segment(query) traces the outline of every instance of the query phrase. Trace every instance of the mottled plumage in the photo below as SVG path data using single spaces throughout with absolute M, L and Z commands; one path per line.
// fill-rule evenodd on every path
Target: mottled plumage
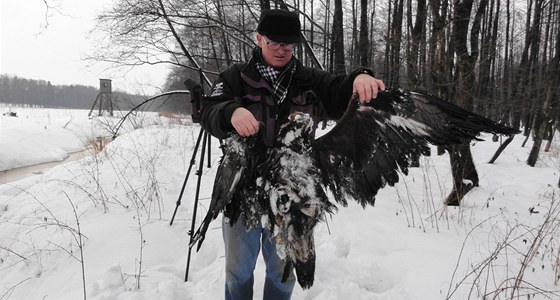
M 332 191 L 334 201 L 345 206 L 349 198 L 364 205 L 374 205 L 376 193 L 387 184 L 392 186 L 399 180 L 399 171 L 406 175 L 411 162 L 428 150 L 428 143 L 439 145 L 450 145 L 476 138 L 480 132 L 486 132 L 511 135 L 517 131 L 465 110 L 427 94 L 392 90 L 380 93 L 376 99 L 367 105 L 360 104 L 356 96 L 352 97 L 345 113 L 333 129 L 319 139 L 313 140 L 311 116 L 301 113 L 294 113 L 280 129 L 275 146 L 267 150 L 259 136 L 244 138 L 234 135 L 227 140 L 227 151 L 217 172 L 209 211 L 201 226 L 194 236 L 192 246 L 197 242 L 200 247 L 209 223 L 222 211 L 232 224 L 242 216 L 246 226 L 251 227 L 261 222 L 277 241 L 277 254 L 288 262 L 284 275 L 286 279 L 291 268 L 295 267 L 298 283 L 305 289 L 313 285 L 315 262 L 313 230 L 317 222 L 336 208 L 327 196 L 327 190 Z

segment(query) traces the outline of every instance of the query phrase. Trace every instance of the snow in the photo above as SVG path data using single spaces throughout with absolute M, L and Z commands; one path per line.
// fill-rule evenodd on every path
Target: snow
M 189 238 L 197 180 L 198 156 L 194 164 L 173 225 L 169 225 L 201 129 L 187 119 L 166 119 L 154 113 L 139 114 L 128 120 L 116 139 L 99 152 L 86 147 L 99 136 L 112 136 L 111 126 L 119 121 L 117 117 L 87 117 L 87 111 L 0 107 L 0 112 L 17 111 L 18 118 L 0 115 L 0 171 L 50 161 L 61 161 L 70 153 L 86 149 L 84 157 L 76 161 L 66 162 L 20 180 L 0 185 L 0 299 L 83 299 L 84 289 L 88 299 L 100 300 L 181 299 L 223 299 L 224 264 L 220 217 L 211 224 L 200 252 L 193 250 L 188 281 L 184 281 Z M 466 195 L 460 207 L 444 207 L 442 203 L 451 188 L 449 160 L 447 155 L 427 157 L 394 187 L 385 187 L 377 196 L 376 206 L 363 208 L 354 202 L 317 225 L 315 232 L 317 262 L 314 286 L 306 291 L 297 286 L 292 299 L 483 299 L 485 294 L 498 299 L 510 298 L 513 286 L 519 286 L 519 298 L 549 299 L 558 298 L 559 248 L 558 153 L 557 144 L 547 153 L 541 153 L 538 166 L 533 168 L 525 164 L 531 142 L 521 148 L 524 137 L 519 134 L 494 164 L 486 164 L 499 145 L 484 135 L 486 141 L 473 143 L 472 149 L 481 184 Z M 214 176 L 220 156 L 217 140 L 212 138 L 210 168 L 206 167 L 206 156 L 200 178 L 200 200 L 196 216 L 198 226 L 209 204 Z M 255 273 L 255 299 L 261 299 L 265 264 L 259 259 Z
M 17 117 L 4 116 L 10 109 L 5 107 L 1 109 L 2 117 L 0 124 L 0 158 L 0 171 L 46 162 L 64 160 L 71 153 L 85 148 L 88 138 L 92 137 L 97 131 L 94 124 L 87 121 L 87 111 L 84 115 L 73 114 L 72 111 L 51 109 L 17 109 Z

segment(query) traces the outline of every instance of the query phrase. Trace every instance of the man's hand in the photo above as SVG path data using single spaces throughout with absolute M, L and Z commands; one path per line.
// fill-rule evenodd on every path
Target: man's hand
M 376 98 L 379 90 L 383 91 L 385 88 L 383 81 L 377 79 L 367 74 L 360 74 L 354 79 L 353 86 L 353 93 L 358 93 L 359 97 L 360 103 L 364 104 L 365 103 L 369 103 L 371 100 Z
M 231 119 L 231 123 L 234 128 L 239 135 L 243 137 L 251 136 L 256 134 L 259 130 L 259 126 L 258 122 L 250 111 L 242 107 L 238 107 L 240 108 L 235 109 L 232 115 Z

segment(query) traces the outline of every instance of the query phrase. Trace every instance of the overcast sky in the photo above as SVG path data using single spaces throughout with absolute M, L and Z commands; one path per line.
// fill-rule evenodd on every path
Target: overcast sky
M 48 25 L 45 17 L 47 10 L 43 0 L 0 0 L 0 73 L 33 79 L 37 79 L 49 81 L 53 84 L 78 84 L 99 87 L 99 78 L 105 78 L 113 80 L 113 90 L 125 90 L 132 93 L 157 93 L 156 88 L 163 84 L 167 72 L 164 66 L 154 66 L 138 67 L 128 73 L 106 70 L 107 65 L 102 65 L 91 68 L 82 59 L 87 53 L 95 50 L 95 45 L 88 38 L 87 34 L 95 25 L 93 21 L 99 11 L 115 0 L 49 0 L 48 3 L 57 5 L 59 11 L 49 10 Z

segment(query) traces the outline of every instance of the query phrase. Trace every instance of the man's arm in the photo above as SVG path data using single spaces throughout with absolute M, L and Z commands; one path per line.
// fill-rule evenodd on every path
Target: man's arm
M 239 107 L 234 110 L 231 119 L 231 123 L 233 127 L 240 136 L 244 137 L 253 135 L 257 133 L 259 129 L 259 123 L 251 112 L 243 107 Z
M 312 73 L 314 89 L 318 94 L 327 115 L 326 119 L 337 119 L 341 117 L 344 112 L 353 93 L 358 93 L 361 103 L 368 102 L 377 96 L 378 91 L 386 89 L 383 82 L 375 78 L 371 70 L 363 68 L 359 68 L 346 75 L 334 75 L 328 72 L 316 69 L 312 69 Z
M 235 110 L 238 108 L 242 107 L 241 100 L 233 95 L 230 85 L 224 78 L 223 74 L 221 74 L 215 82 L 210 95 L 204 98 L 202 102 L 201 116 L 200 121 L 203 128 L 212 135 L 218 138 L 222 139 L 227 137 L 229 132 L 234 130 L 231 120 Z
M 372 100 L 376 98 L 379 90 L 383 91 L 385 88 L 384 82 L 378 79 L 369 74 L 363 73 L 356 76 L 353 82 L 353 93 L 358 93 L 360 103 L 365 104 L 363 103 L 368 103 Z

